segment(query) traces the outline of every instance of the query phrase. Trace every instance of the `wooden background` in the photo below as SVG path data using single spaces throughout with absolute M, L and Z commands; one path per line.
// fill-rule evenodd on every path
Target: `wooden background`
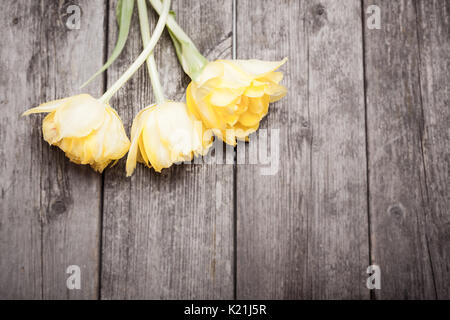
M 0 11 L 0 142 L 0 298 L 59 299 L 268 299 L 450 299 L 450 0 L 279 0 L 174 1 L 172 7 L 177 13 L 177 20 L 208 58 L 255 58 L 271 60 L 289 57 L 289 61 L 282 69 L 289 92 L 283 100 L 273 105 L 261 128 L 280 129 L 280 169 L 275 176 L 262 176 L 258 165 L 177 165 L 159 175 L 140 165 L 131 179 L 125 178 L 124 160 L 100 176 L 87 167 L 71 164 L 58 149 L 47 145 L 41 134 L 42 116 L 19 117 L 24 110 L 43 102 L 80 93 L 79 87 L 106 59 L 113 48 L 118 33 L 115 18 L 116 1 L 7 0 Z M 142 68 L 112 100 L 128 131 L 135 113 L 154 100 L 146 68 Z M 167 97 L 182 101 L 188 81 L 178 64 L 166 30 L 155 53 Z M 105 75 L 90 84 L 85 91 L 97 97 L 122 73 L 142 49 L 136 10 L 125 51 Z M 82 11 L 80 30 L 69 30 L 65 25 L 68 5 L 78 4 Z M 81 290 L 66 289 L 66 267 L 77 264 L 81 269 Z M 381 267 L 381 290 L 366 289 L 367 267 L 373 263 Z M 373 4 L 381 8 L 381 30 L 368 30 L 366 8 Z M 151 24 L 156 24 L 157 15 L 150 12 Z

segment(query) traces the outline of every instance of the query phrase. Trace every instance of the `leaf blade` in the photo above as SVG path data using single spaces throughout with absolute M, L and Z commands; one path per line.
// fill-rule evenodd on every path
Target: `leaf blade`
M 119 33 L 115 47 L 113 51 L 105 64 L 92 76 L 80 87 L 83 88 L 112 65 L 112 64 L 118 57 L 122 51 L 126 43 L 129 33 L 134 6 L 134 0 L 119 0 L 117 4 L 116 11 L 116 17 L 119 27 Z

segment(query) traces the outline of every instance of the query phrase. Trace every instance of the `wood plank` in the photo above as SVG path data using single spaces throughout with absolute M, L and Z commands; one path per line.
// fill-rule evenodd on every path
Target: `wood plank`
M 418 19 L 418 35 L 419 39 L 421 92 L 423 119 L 422 128 L 422 145 L 424 157 L 424 163 L 426 182 L 426 197 L 428 209 L 425 220 L 427 227 L 426 234 L 436 290 L 437 299 L 450 299 L 450 187 L 450 132 L 449 128 L 450 116 L 450 2 L 435 0 L 433 1 L 416 1 Z
M 188 165 L 174 166 L 159 174 L 139 164 L 132 178 L 125 178 L 124 160 L 105 174 L 102 272 L 101 299 L 137 298 L 164 299 L 192 299 L 233 298 L 233 165 Z M 173 2 L 172 8 L 177 14 L 177 20 L 203 52 L 211 59 L 231 57 L 232 6 L 230 1 L 197 1 L 193 3 L 179 0 Z M 149 78 L 145 67 L 141 68 L 125 87 L 112 100 L 112 105 L 117 108 L 127 128 L 131 127 L 132 119 L 140 109 L 154 102 Z M 175 100 L 183 100 L 188 81 L 178 64 L 169 36 L 166 30 L 155 52 L 155 56 L 167 98 Z M 108 73 L 108 83 L 112 83 L 129 65 L 142 49 L 138 19 L 136 10 L 130 35 L 124 52 Z M 110 13 L 110 44 L 114 43 L 117 33 L 114 10 L 116 1 L 112 1 Z M 151 9 L 150 21 L 153 27 L 156 23 L 157 16 Z
M 366 1 L 365 5 L 374 4 L 381 8 L 382 16 L 381 30 L 365 30 L 366 56 L 367 106 L 368 132 L 369 176 L 372 256 L 373 263 L 380 266 L 382 278 L 381 290 L 375 292 L 378 299 L 426 299 L 435 298 L 432 268 L 430 261 L 426 227 L 427 203 L 427 194 L 421 142 L 423 121 L 420 88 L 420 57 L 417 34 L 417 19 L 414 1 Z
M 97 68 L 102 65 L 104 36 L 103 27 L 104 3 L 85 0 L 77 1 L 82 11 L 80 30 L 69 30 L 65 25 L 67 5 L 58 2 L 21 0 L 4 3 L 0 14 L 0 26 L 3 31 L 0 49 L 0 104 L 2 109 L 0 131 L 2 146 L 0 153 L 1 196 L 0 231 L 0 299 L 79 299 L 96 298 L 98 290 L 100 197 L 101 191 L 101 177 L 89 168 L 71 164 L 60 150 L 50 146 L 42 139 L 41 126 L 42 116 L 19 117 L 23 111 L 43 102 L 76 94 L 81 83 Z M 78 265 L 81 269 L 81 290 L 68 290 L 66 286 L 66 268 L 70 265 Z M 90 86 L 86 92 L 97 95 L 101 94 L 103 84 L 101 80 Z
M 323 298 L 327 299 L 354 298 L 369 299 L 369 292 L 365 286 L 365 271 L 369 263 L 366 190 L 366 169 L 361 2 L 353 1 L 239 1 L 237 15 L 237 57 L 273 60 L 288 56 L 290 60 L 283 69 L 285 75 L 284 84 L 290 89 L 287 97 L 272 106 L 267 119 L 263 121 L 261 128 L 280 129 L 280 171 L 274 176 L 260 176 L 260 166 L 237 166 L 237 299 L 299 299 Z

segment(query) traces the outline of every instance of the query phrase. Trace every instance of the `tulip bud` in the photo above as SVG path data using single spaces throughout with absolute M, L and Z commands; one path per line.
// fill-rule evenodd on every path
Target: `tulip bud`
M 274 102 L 282 98 L 287 92 L 286 88 L 278 84 L 282 79 L 282 73 L 274 71 L 288 60 L 285 59 L 281 61 L 273 62 L 257 60 L 218 60 L 207 64 L 200 74 L 192 81 L 188 87 L 186 94 L 188 109 L 197 117 L 202 120 L 206 127 L 213 130 L 216 135 L 230 145 L 236 145 L 236 138 L 240 140 L 246 140 L 250 134 L 256 131 L 262 118 L 268 113 L 269 102 Z
M 109 165 L 111 161 L 116 161 L 124 156 L 128 150 L 130 142 L 126 134 L 120 118 L 115 110 L 108 105 L 103 103 L 87 94 L 82 94 L 63 99 L 52 101 L 26 111 L 23 115 L 27 115 L 37 113 L 49 113 L 43 121 L 43 135 L 45 140 L 51 145 L 58 146 L 72 162 L 79 164 L 88 164 L 96 171 L 101 172 Z
M 189 113 L 184 103 L 167 101 L 161 104 L 152 105 L 140 111 L 134 120 L 131 133 L 131 146 L 128 155 L 126 169 L 128 177 L 132 174 L 136 166 L 137 161 L 143 163 L 159 172 L 164 168 L 168 168 L 175 163 L 192 160 L 194 155 L 205 155 L 212 143 L 211 135 L 204 139 L 202 123 Z

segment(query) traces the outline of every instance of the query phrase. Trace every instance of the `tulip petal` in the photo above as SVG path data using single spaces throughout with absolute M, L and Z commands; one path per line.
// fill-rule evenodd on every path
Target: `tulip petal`
M 220 77 L 224 74 L 224 69 L 223 64 L 218 61 L 208 63 L 204 68 L 200 75 L 196 78 L 196 81 L 195 81 L 198 86 L 203 86 L 205 82 L 209 80 L 215 78 Z
M 104 123 L 97 131 L 93 132 L 88 136 L 83 138 L 84 140 L 84 153 L 85 161 L 90 162 L 101 162 L 104 158 L 108 158 L 106 155 L 108 147 L 106 141 L 107 138 L 112 134 L 112 130 L 109 130 L 111 126 L 112 120 L 112 116 L 106 113 Z
M 105 106 L 97 100 L 88 95 L 73 96 L 65 105 L 56 110 L 55 121 L 58 125 L 59 134 L 59 138 L 74 137 L 81 137 L 89 135 L 93 130 L 97 130 L 102 124 L 105 118 Z
M 212 105 L 220 107 L 224 107 L 233 103 L 242 95 L 243 91 L 244 90 L 228 89 L 224 89 L 218 88 L 214 90 L 213 90 L 210 95 L 208 100 Z
M 44 140 L 48 142 L 48 143 L 52 145 L 56 143 L 59 139 L 58 138 L 58 131 L 56 127 L 56 125 L 54 121 L 55 112 L 52 112 L 45 117 L 43 121 L 42 128 Z
M 153 167 L 157 172 L 161 172 L 161 169 L 169 167 L 171 164 L 169 154 L 167 150 L 161 142 L 157 127 L 156 118 L 152 113 L 148 118 L 142 134 L 144 143 L 145 151 Z
M 148 159 L 145 153 L 145 148 L 144 150 L 143 143 L 141 146 L 141 141 L 143 126 L 150 112 L 149 109 L 154 106 L 150 106 L 140 111 L 135 118 L 133 122 L 131 133 L 131 139 L 132 139 L 126 163 L 126 173 L 127 177 L 131 176 L 135 169 L 137 161 L 139 154 L 148 166 Z
M 233 60 L 232 63 L 234 63 L 243 70 L 251 75 L 256 77 L 260 77 L 266 75 L 266 74 L 274 71 L 283 65 L 287 61 L 287 57 L 280 61 L 266 61 L 254 59 L 246 60 Z
M 193 98 L 191 91 L 192 81 L 188 86 L 186 90 L 186 101 L 187 107 L 189 112 L 194 115 L 197 119 L 202 119 L 201 115 L 199 114 L 197 105 L 194 99 Z
M 255 114 L 249 111 L 248 111 L 246 112 L 240 116 L 239 120 L 240 121 L 238 122 L 247 127 L 251 127 L 256 125 L 257 124 L 258 124 L 261 119 L 261 116 L 257 114 Z
M 107 166 L 108 166 L 111 161 L 112 160 L 107 160 L 103 162 L 96 162 L 90 165 L 96 171 L 100 173 L 102 173 Z
M 245 127 L 238 124 L 235 127 L 235 131 L 236 137 L 238 140 L 245 141 L 249 141 L 249 140 L 248 136 L 253 133 L 256 132 L 259 127 L 259 123 L 252 127 Z
M 167 102 L 156 110 L 157 125 L 159 134 L 162 142 L 172 151 L 171 162 L 175 161 L 179 154 L 188 155 L 192 152 L 192 143 L 191 138 L 195 136 L 193 135 L 194 129 L 194 123 L 187 113 L 185 103 Z
M 281 82 L 283 78 L 283 73 L 281 72 L 269 72 L 263 77 L 257 79 L 263 82 L 270 82 L 277 83 L 277 84 Z
M 265 92 L 267 94 L 270 96 L 270 102 L 272 103 L 277 101 L 281 99 L 287 94 L 287 90 L 284 86 L 276 84 L 272 83 L 274 84 L 269 85 Z
M 128 152 L 128 154 L 126 162 L 126 175 L 127 177 L 131 176 L 134 171 L 135 170 L 138 156 L 138 143 L 140 136 L 140 134 L 133 136 L 130 148 Z
M 139 137 L 138 143 L 139 145 L 139 152 L 142 158 L 142 159 L 147 166 L 151 167 L 150 161 L 148 156 L 145 150 L 145 147 L 142 132 Z
M 112 108 L 108 106 L 107 110 L 111 119 L 110 124 L 108 128 L 109 134 L 105 134 L 103 141 L 98 141 L 103 143 L 104 149 L 103 157 L 111 159 L 119 159 L 123 157 L 127 152 L 130 146 L 130 142 L 125 132 L 122 121 L 116 111 Z
M 203 100 L 199 100 L 196 96 L 196 88 L 197 88 L 195 83 L 190 83 L 192 84 L 188 87 L 187 94 L 187 101 L 188 109 L 191 111 L 197 110 L 197 114 L 201 117 L 199 117 L 205 124 L 209 128 L 225 128 L 225 123 L 218 117 L 213 108 L 213 107 Z
M 248 97 L 251 98 L 257 98 L 262 97 L 265 93 L 266 84 L 259 86 L 252 86 L 247 88 L 244 94 Z
M 258 98 L 251 98 L 249 104 L 249 110 L 254 113 L 256 114 L 260 114 L 264 113 L 264 110 L 266 110 L 269 103 L 269 96 L 267 95 L 262 96 L 264 97 Z
M 37 113 L 48 113 L 53 111 L 62 106 L 70 100 L 72 98 L 63 98 L 65 99 L 61 99 L 52 101 L 39 105 L 38 107 L 32 108 L 26 111 L 21 115 L 24 116 Z
M 253 81 L 253 77 L 244 71 L 240 67 L 233 63 L 235 61 L 225 60 L 221 60 L 224 66 L 224 73 L 220 80 L 221 80 L 221 87 L 230 88 L 241 88 L 243 89 L 251 85 L 252 81 Z

